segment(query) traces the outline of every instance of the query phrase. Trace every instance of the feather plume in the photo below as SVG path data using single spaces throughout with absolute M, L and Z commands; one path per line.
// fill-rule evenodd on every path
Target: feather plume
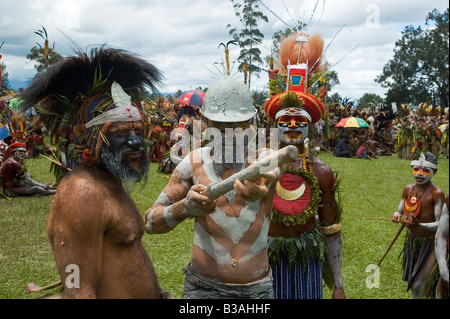
M 130 105 L 131 105 L 131 97 L 127 94 L 125 92 L 120 85 L 117 84 L 117 82 L 112 83 L 111 92 L 113 99 L 114 103 L 119 107 L 126 107 Z
M 291 36 L 284 39 L 281 43 L 279 51 L 279 57 L 278 66 L 280 69 L 280 73 L 285 72 L 287 69 L 288 64 L 299 64 L 308 62 L 308 73 L 321 73 L 325 72 L 326 64 L 322 55 L 324 47 L 324 43 L 323 40 L 319 34 L 314 34 L 308 38 L 306 43 L 295 42 L 296 36 Z M 301 51 L 299 60 L 299 50 Z
M 62 122 L 76 124 L 79 111 L 85 100 L 99 93 L 110 94 L 111 86 L 115 80 L 135 101 L 144 95 L 146 87 L 157 93 L 156 85 L 160 83 L 163 77 L 159 70 L 153 65 L 143 59 L 123 50 L 103 46 L 90 49 L 90 54 L 79 51 L 74 55 L 63 59 L 35 78 L 31 85 L 21 95 L 27 108 L 34 106 L 37 108 L 41 121 L 54 133 Z

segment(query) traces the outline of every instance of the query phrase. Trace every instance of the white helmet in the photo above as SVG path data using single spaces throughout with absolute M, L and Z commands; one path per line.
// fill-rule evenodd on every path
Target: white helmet
M 202 115 L 212 121 L 219 122 L 242 122 L 250 120 L 257 112 L 252 103 L 252 96 L 246 85 L 238 79 L 230 76 L 226 76 L 213 82 L 208 89 L 204 98 L 204 104 L 200 111 Z

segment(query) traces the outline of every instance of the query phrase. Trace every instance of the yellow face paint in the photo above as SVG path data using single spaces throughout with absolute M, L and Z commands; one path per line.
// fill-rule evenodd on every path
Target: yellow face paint
M 281 127 L 297 128 L 302 126 L 303 125 L 308 125 L 308 124 L 307 120 L 303 117 L 299 116 L 290 116 L 287 115 L 280 117 L 278 121 L 278 125 Z
M 413 175 L 417 175 L 419 174 L 423 175 L 427 177 L 429 177 L 433 174 L 433 170 L 425 167 L 419 166 L 421 167 L 415 166 L 413 168 Z

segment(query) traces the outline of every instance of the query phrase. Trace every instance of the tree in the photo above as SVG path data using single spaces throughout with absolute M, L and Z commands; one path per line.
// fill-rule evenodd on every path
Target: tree
M 31 49 L 31 53 L 26 56 L 28 60 L 34 60 L 38 63 L 34 65 L 34 66 L 38 74 L 44 70 L 45 70 L 51 65 L 64 58 L 54 50 L 54 42 L 53 44 L 53 48 L 49 48 L 48 43 L 49 45 L 48 36 L 46 29 L 42 25 L 42 30 L 39 30 L 34 33 L 40 36 L 44 41 L 44 48 L 38 42 L 36 46 Z
M 263 107 L 265 103 L 265 102 L 268 98 L 268 94 L 267 90 L 263 90 L 257 91 L 259 90 L 255 90 L 252 92 L 253 104 L 255 105 Z
M 268 22 L 268 18 L 263 13 L 259 11 L 259 0 L 244 0 L 243 5 L 235 0 L 231 0 L 232 3 L 235 10 L 235 14 L 244 26 L 243 30 L 239 30 L 235 27 L 231 27 L 229 23 L 226 28 L 230 28 L 229 33 L 240 46 L 240 53 L 238 59 L 243 62 L 246 62 L 248 67 L 248 87 L 251 88 L 251 77 L 252 73 L 259 74 L 260 70 L 252 64 L 263 63 L 262 59 L 260 58 L 261 52 L 257 47 L 256 44 L 261 42 L 264 36 L 258 28 L 258 22 L 261 20 Z M 244 65 L 240 64 L 238 69 L 242 71 L 245 69 Z
M 0 88 L 0 92 L 5 92 L 10 88 L 9 85 L 9 75 L 7 71 L 6 73 L 6 65 L 3 63 L 0 64 L 1 70 L 0 69 L 1 80 L 0 78 L 1 83 Z
M 36 63 L 34 66 L 37 71 L 37 75 L 46 69 L 46 63 L 44 55 L 44 49 L 43 49 L 36 46 L 30 50 L 31 52 L 25 57 L 31 61 L 35 61 Z M 52 50 L 54 49 L 49 48 L 49 52 L 48 65 L 50 66 L 52 65 L 63 58 L 60 54 L 55 51 Z
M 342 97 L 338 94 L 340 93 L 334 92 L 336 93 L 332 94 L 328 100 L 328 102 L 332 104 L 334 103 L 338 104 L 342 101 Z
M 6 65 L 5 65 L 1 62 L 2 56 L 0 53 L 0 94 L 1 96 L 1 92 L 6 90 L 6 88 L 7 90 L 9 85 L 8 74 L 5 70 L 6 70 Z M 0 42 L 0 49 L 1 49 L 5 42 L 4 40 L 1 44 Z
M 361 110 L 369 106 L 374 105 L 372 104 L 378 105 L 381 103 L 383 103 L 383 98 L 378 95 L 374 93 L 366 93 L 359 99 L 357 109 L 360 110 Z
M 380 83 L 383 87 L 388 88 L 386 99 L 387 103 L 397 102 L 397 104 L 411 103 L 415 105 L 424 102 L 429 102 L 444 108 L 449 106 L 449 8 L 442 14 L 435 9 L 427 15 L 425 24 L 429 26 L 433 21 L 435 26 L 425 29 L 420 27 L 407 26 L 402 33 L 402 38 L 395 43 L 394 56 L 383 68 L 383 73 L 376 78 L 375 82 Z
M 326 85 L 327 95 L 331 91 L 333 86 L 341 84 L 340 83 L 337 71 L 332 70 L 325 72 L 324 77 L 326 78 L 325 87 Z M 313 91 L 316 92 L 317 92 L 318 88 L 317 87 L 319 83 L 319 81 L 317 81 L 313 86 Z

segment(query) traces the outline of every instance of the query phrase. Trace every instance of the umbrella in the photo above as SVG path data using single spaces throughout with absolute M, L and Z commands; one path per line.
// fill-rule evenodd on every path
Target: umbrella
M 9 130 L 7 126 L 5 125 L 0 124 L 0 140 L 4 139 L 5 138 L 10 136 L 11 135 Z
M 180 93 L 182 94 L 178 96 L 178 101 L 187 105 L 194 106 L 202 106 L 205 93 L 199 90 L 190 90 L 192 91 L 187 91 Z
M 336 127 L 353 128 L 358 128 L 369 127 L 368 123 L 362 119 L 357 117 L 347 117 L 349 118 L 345 118 L 340 121 L 335 125 Z

